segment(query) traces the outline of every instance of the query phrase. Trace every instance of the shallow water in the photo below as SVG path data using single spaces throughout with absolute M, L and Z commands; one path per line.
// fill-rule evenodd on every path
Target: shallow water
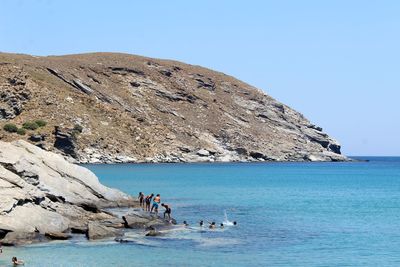
M 83 238 L 62 242 L 18 248 L 6 248 L 0 258 L 0 266 L 7 266 L 11 256 L 15 255 L 25 260 L 27 266 L 132 266 L 156 264 L 162 266 L 371 266 L 400 266 L 400 158 L 369 158 L 371 162 L 349 163 L 300 163 L 212 164 L 106 165 L 86 165 L 98 175 L 102 183 L 135 195 L 140 191 L 147 193 L 161 193 L 162 201 L 172 205 L 174 217 L 180 222 L 187 220 L 191 226 L 187 228 L 181 227 L 169 232 L 163 238 L 145 238 L 139 233 L 129 233 L 130 243 L 120 244 L 112 241 L 100 242 L 88 242 Z M 201 229 L 196 225 L 200 220 L 221 222 L 225 220 L 224 211 L 230 221 L 237 221 L 238 225 L 215 230 Z

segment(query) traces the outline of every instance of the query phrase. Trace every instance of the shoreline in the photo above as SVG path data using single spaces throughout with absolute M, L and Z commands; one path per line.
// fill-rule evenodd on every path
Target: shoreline
M 308 163 L 312 164 L 327 163 L 337 164 L 342 163 L 358 163 L 367 162 L 371 161 L 367 159 L 366 160 L 354 158 L 355 157 L 347 157 L 347 160 L 327 161 L 200 161 L 186 162 L 164 161 L 162 162 L 144 161 L 116 162 L 118 161 L 110 162 L 106 161 L 102 162 L 80 162 L 78 161 L 74 163 L 80 166 L 95 165 L 124 165 L 126 164 L 137 165 L 192 165 L 190 164 L 196 165 L 207 164 L 212 165 L 245 164 L 287 164 Z

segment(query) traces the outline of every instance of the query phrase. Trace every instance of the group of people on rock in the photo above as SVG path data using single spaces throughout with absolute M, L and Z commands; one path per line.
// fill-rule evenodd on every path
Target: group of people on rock
M 149 195 L 145 196 L 143 192 L 139 192 L 138 198 L 140 206 L 145 211 L 152 213 L 154 209 L 155 214 L 158 214 L 158 210 L 160 203 L 162 204 L 160 205 L 165 209 L 164 211 L 163 218 L 165 219 L 167 218 L 170 222 L 171 220 L 171 214 L 172 210 L 170 205 L 168 204 L 162 203 L 161 202 L 161 198 L 160 194 L 157 194 L 154 198 L 154 194 L 152 193 Z M 209 229 L 213 229 L 217 228 L 217 226 L 215 222 L 208 222 L 208 227 Z M 204 227 L 204 222 L 202 219 L 199 223 L 200 227 Z M 185 226 L 189 226 L 190 225 L 186 222 L 188 221 L 183 221 L 183 225 Z M 224 224 L 220 222 L 220 228 L 224 228 Z M 233 221 L 233 225 L 237 225 L 237 221 Z
M 164 219 L 168 218 L 168 220 L 171 220 L 171 214 L 172 210 L 170 204 L 161 203 L 161 199 L 160 193 L 159 195 L 158 193 L 155 197 L 153 193 L 149 195 L 145 196 L 143 192 L 139 192 L 138 198 L 140 206 L 140 207 L 144 208 L 142 209 L 151 213 L 154 211 L 157 215 L 158 214 L 158 210 L 160 203 L 162 204 L 160 205 L 165 209 L 164 212 Z

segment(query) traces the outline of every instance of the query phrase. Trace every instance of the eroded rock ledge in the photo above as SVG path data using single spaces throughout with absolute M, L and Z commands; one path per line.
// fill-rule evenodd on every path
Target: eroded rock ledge
M 10 143 L 0 142 L 0 241 L 5 245 L 15 245 L 59 239 L 68 239 L 74 233 L 86 234 L 89 239 L 99 239 L 109 237 L 117 237 L 123 235 L 122 228 L 141 227 L 147 227 L 158 224 L 165 224 L 156 215 L 143 215 L 139 212 L 128 215 L 129 224 L 105 209 L 116 207 L 132 207 L 137 206 L 137 202 L 130 196 L 118 190 L 106 187 L 99 182 L 97 177 L 89 170 L 80 166 L 69 163 L 60 155 L 45 151 L 25 141 L 20 140 Z

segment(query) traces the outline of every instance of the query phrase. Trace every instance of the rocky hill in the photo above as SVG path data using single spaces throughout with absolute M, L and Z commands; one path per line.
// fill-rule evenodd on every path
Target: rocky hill
M 302 115 L 255 88 L 230 76 L 204 68 L 173 61 L 155 59 L 125 54 L 111 53 L 98 53 L 62 56 L 39 57 L 26 55 L 0 53 L 0 140 L 5 141 L 24 139 L 45 149 L 68 155 L 80 162 L 187 162 L 210 161 L 334 161 L 347 160 L 340 153 L 340 145 Z M 25 123 L 37 120 L 48 122 L 37 129 L 37 125 L 17 132 L 3 130 L 4 124 L 13 124 L 20 127 Z

